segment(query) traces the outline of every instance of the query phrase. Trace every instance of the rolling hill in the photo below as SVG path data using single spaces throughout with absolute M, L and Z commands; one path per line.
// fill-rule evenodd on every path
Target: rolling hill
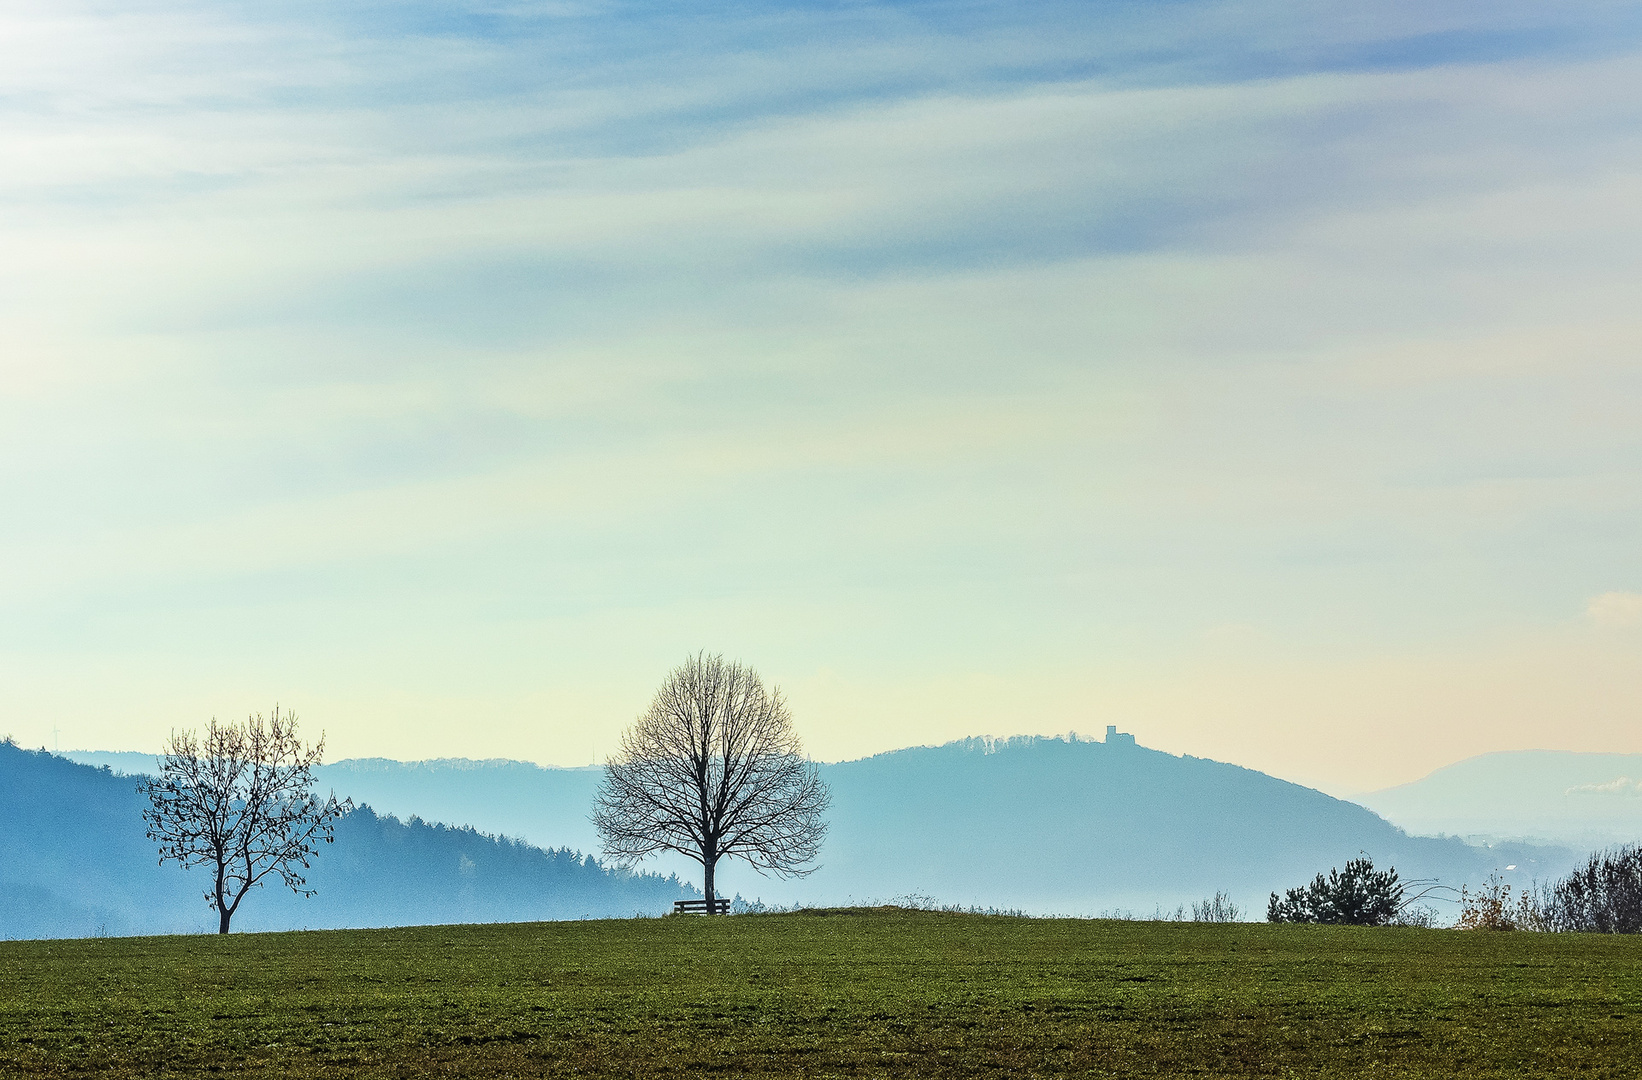
M 797 882 L 764 878 L 737 864 L 720 867 L 720 889 L 773 903 L 843 904 L 917 895 L 949 903 L 1083 914 L 1119 909 L 1148 913 L 1226 890 L 1255 916 L 1263 913 L 1266 896 L 1365 852 L 1409 876 L 1475 884 L 1494 871 L 1517 881 L 1560 874 L 1576 858 L 1572 850 L 1516 844 L 1488 847 L 1408 834 L 1365 808 L 1259 772 L 1212 760 L 1171 755 L 1120 740 L 1109 743 L 1021 736 L 1006 740 L 971 739 L 820 766 L 834 793 L 830 832 L 817 873 Z M 364 758 L 323 767 L 321 781 L 382 811 L 466 824 L 546 846 L 598 850 L 587 815 L 600 770 L 546 768 L 521 762 L 452 760 L 406 763 Z M 695 865 L 677 857 L 654 865 L 695 881 Z
M 1454 840 L 1410 836 L 1365 808 L 1253 770 L 1205 759 L 1175 756 L 1129 743 L 1098 743 L 1021 737 L 1002 742 L 974 739 L 931 748 L 907 749 L 827 768 L 835 796 L 834 826 L 822 870 L 803 885 L 826 901 L 919 891 L 960 903 L 1020 906 L 1035 910 L 1087 913 L 1111 907 L 1151 911 L 1226 890 L 1255 915 L 1263 913 L 1266 896 L 1366 851 L 1380 865 L 1394 865 L 1406 877 L 1475 882 L 1510 865 L 1508 875 L 1559 874 L 1571 857 L 1568 852 L 1517 845 L 1486 849 Z
M 693 891 L 673 878 L 605 869 L 592 859 L 565 847 L 551 850 L 482 834 L 470 828 L 398 820 L 361 807 L 337 823 L 335 843 L 318 852 L 306 877 L 318 895 L 306 900 L 272 885 L 248 897 L 234 923 L 235 930 L 380 926 L 453 922 L 490 922 L 660 913 Z M 0 937 L 28 937 L 205 931 L 216 926 L 202 898 L 207 883 L 203 871 L 158 866 L 155 846 L 146 838 L 140 812 L 144 803 L 130 777 L 0 742 Z

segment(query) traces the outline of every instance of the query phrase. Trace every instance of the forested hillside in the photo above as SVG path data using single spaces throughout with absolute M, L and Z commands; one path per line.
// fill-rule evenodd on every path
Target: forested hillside
M 546 767 L 528 762 L 504 759 L 481 760 L 454 758 L 407 762 L 381 758 L 354 758 L 318 766 L 314 771 L 321 791 L 334 791 L 385 814 L 438 822 L 469 824 L 484 832 L 526 839 L 539 846 L 594 851 L 599 844 L 588 816 L 603 770 L 596 767 Z M 158 765 L 155 755 L 130 752 L 69 751 L 63 757 L 129 774 L 153 773 Z
M 1296 885 L 1363 852 L 1407 876 L 1475 884 L 1495 872 L 1518 883 L 1557 876 L 1573 865 L 1574 850 L 1512 843 L 1487 848 L 1453 839 L 1412 836 L 1361 806 L 1239 766 L 1126 744 L 1036 737 L 1001 740 L 971 739 L 820 766 L 833 792 L 831 827 L 816 874 L 794 882 L 763 878 L 736 863 L 720 867 L 719 889 L 772 902 L 829 904 L 884 900 L 915 894 L 946 902 L 1089 914 L 1116 908 L 1146 914 L 1225 889 L 1258 916 L 1270 891 Z M 587 815 L 600 775 L 597 769 L 554 769 L 520 762 L 451 760 L 408 763 L 363 758 L 322 767 L 321 784 L 398 813 L 464 823 L 550 847 L 597 848 Z M 655 865 L 693 878 L 695 867 L 681 858 Z M 152 767 L 153 759 L 134 756 L 107 759 L 131 768 Z
M 1001 741 L 970 739 L 938 747 L 906 749 L 826 768 L 835 796 L 834 824 L 822 870 L 804 886 L 823 895 L 886 896 L 913 890 L 964 903 L 1023 905 L 1041 910 L 1081 911 L 1108 906 L 1148 911 L 1224 889 L 1259 915 L 1270 891 L 1297 884 L 1362 852 L 1410 877 L 1478 882 L 1494 870 L 1522 878 L 1560 873 L 1574 858 L 1570 851 L 1514 845 L 1487 849 L 1456 840 L 1411 836 L 1359 805 L 1249 769 L 1206 759 L 1177 756 L 1139 746 L 1028 737 Z
M 1145 913 L 1225 889 L 1258 915 L 1268 892 L 1297 884 L 1362 852 L 1411 876 L 1477 883 L 1494 871 L 1519 882 L 1561 874 L 1576 857 L 1570 850 L 1514 844 L 1492 848 L 1408 834 L 1361 806 L 1242 767 L 1135 746 L 1053 738 L 1021 737 L 1007 740 L 973 739 L 820 766 L 833 791 L 832 824 L 816 874 L 796 882 L 763 878 L 736 864 L 721 867 L 720 888 L 773 902 L 847 903 L 918 894 L 949 902 L 1081 913 L 1121 908 Z M 599 770 L 546 768 L 522 762 L 451 760 L 407 763 L 364 758 L 322 767 L 322 784 L 402 814 L 467 823 L 548 846 L 597 847 L 587 814 L 599 780 Z M 153 759 L 134 756 L 106 759 L 129 768 L 152 767 Z M 693 876 L 694 865 L 676 858 L 665 869 Z
M 320 849 L 307 876 L 317 895 L 304 900 L 273 884 L 252 892 L 234 920 L 234 930 L 374 926 L 615 916 L 667 911 L 673 899 L 693 894 L 685 884 L 663 876 L 606 870 L 591 858 L 567 849 L 545 850 L 526 843 L 486 836 L 470 828 L 397 820 L 362 806 L 337 824 L 335 843 Z M 146 839 L 141 814 L 144 802 L 131 778 L 47 754 L 0 743 L 0 936 L 21 937 L 202 931 L 216 926 L 202 896 L 208 883 L 203 872 L 158 866 L 156 846 Z

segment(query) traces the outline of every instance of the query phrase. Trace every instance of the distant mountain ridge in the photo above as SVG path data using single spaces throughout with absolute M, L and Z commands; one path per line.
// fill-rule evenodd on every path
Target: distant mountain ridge
M 1642 841 L 1642 754 L 1590 753 L 1532 750 L 1483 754 L 1446 766 L 1416 781 L 1360 796 L 1360 802 L 1412 832 L 1495 838 L 1519 838 L 1584 847 Z
M 910 748 L 819 767 L 834 793 L 830 831 L 817 872 L 797 882 L 763 878 L 738 865 L 720 866 L 721 889 L 780 903 L 858 903 L 919 894 L 948 902 L 1083 914 L 1174 906 L 1226 889 L 1255 915 L 1262 912 L 1267 892 L 1298 884 L 1363 852 L 1411 877 L 1475 883 L 1496 871 L 1519 881 L 1561 873 L 1576 857 L 1572 850 L 1516 844 L 1487 849 L 1450 839 L 1412 836 L 1362 806 L 1237 765 L 1156 751 L 1119 738 L 1111 742 L 1028 736 L 1009 739 L 963 739 L 943 746 Z M 506 761 L 397 762 L 356 758 L 322 768 L 321 782 L 385 812 L 462 823 L 546 846 L 598 850 L 588 813 L 602 773 L 596 768 L 559 769 Z M 677 857 L 654 865 L 693 879 L 695 865 Z
M 1258 916 L 1269 892 L 1299 883 L 1362 852 L 1410 877 L 1474 883 L 1497 869 L 1508 876 L 1559 873 L 1572 853 L 1518 845 L 1487 849 L 1449 840 L 1410 836 L 1361 806 L 1249 769 L 1205 759 L 1172 755 L 1127 742 L 1089 742 L 1027 736 L 1008 740 L 964 740 L 943 746 L 902 750 L 824 768 L 835 795 L 834 828 L 822 869 L 805 885 L 825 897 L 887 895 L 914 889 L 955 901 L 1085 913 L 1107 907 L 1142 910 L 1188 902 L 1223 888 Z

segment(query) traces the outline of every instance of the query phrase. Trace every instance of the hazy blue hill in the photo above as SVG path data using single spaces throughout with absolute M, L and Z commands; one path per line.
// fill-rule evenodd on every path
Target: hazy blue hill
M 1527 837 L 1586 847 L 1622 842 L 1642 842 L 1642 754 L 1583 753 L 1534 750 L 1479 755 L 1442 768 L 1419 780 L 1359 797 L 1361 802 L 1410 831 L 1496 837 Z
M 166 887 L 184 899 L 192 889 L 174 889 L 184 884 L 180 873 L 159 873 L 153 847 L 145 838 L 138 801 L 130 781 L 41 752 L 28 752 L 0 742 L 0 935 L 11 937 L 81 935 L 103 928 L 114 934 L 135 929 L 132 914 L 144 911 L 155 930 L 181 929 L 198 920 L 186 920 Z
M 505 759 L 478 760 L 454 758 L 407 762 L 378 758 L 359 758 L 321 766 L 316 771 L 321 790 L 334 790 L 382 813 L 473 826 L 486 833 L 526 839 L 540 846 L 596 850 L 598 841 L 587 816 L 603 771 L 597 767 L 558 768 Z M 130 752 L 71 751 L 62 756 L 132 776 L 156 771 L 155 755 Z
M 335 842 L 316 859 L 307 879 L 318 895 L 306 900 L 271 888 L 249 898 L 235 927 L 247 930 L 301 926 L 326 928 L 468 922 L 525 921 L 665 913 L 674 899 L 694 894 L 667 877 L 607 871 L 593 859 L 568 849 L 545 850 L 526 843 L 482 835 L 475 830 L 379 816 L 367 808 L 353 813 L 338 825 Z
M 60 752 L 54 755 L 79 764 L 90 765 L 97 768 L 105 768 L 114 773 L 122 775 L 134 775 L 151 774 L 157 771 L 157 756 L 152 754 L 126 751 L 89 751 L 71 750 Z
M 1081 913 L 1120 908 L 1146 913 L 1226 889 L 1258 915 L 1269 891 L 1295 885 L 1364 851 L 1406 875 L 1475 883 L 1497 868 L 1519 881 L 1561 873 L 1576 858 L 1573 851 L 1512 845 L 1488 849 L 1449 839 L 1410 836 L 1362 806 L 1237 766 L 1129 745 L 1024 737 L 1000 741 L 973 739 L 820 766 L 834 793 L 832 827 L 817 874 L 797 882 L 762 878 L 738 863 L 720 868 L 720 889 L 773 902 L 844 903 L 922 894 L 944 901 Z M 587 815 L 601 775 L 597 768 L 555 769 L 519 762 L 452 759 L 409 763 L 360 758 L 323 767 L 322 783 L 381 810 L 454 822 L 556 848 L 598 849 Z M 695 878 L 695 865 L 678 858 L 654 865 Z
M 320 782 L 386 813 L 475 826 L 487 832 L 526 839 L 542 845 L 597 851 L 597 838 L 587 817 L 603 771 L 597 767 L 553 768 L 512 760 L 439 759 L 407 763 L 375 758 L 345 760 L 319 769 Z
M 826 768 L 836 801 L 824 868 L 806 886 L 824 895 L 887 896 L 917 890 L 955 901 L 1085 912 L 1092 904 L 1139 907 L 1182 902 L 1221 888 L 1262 911 L 1265 895 L 1364 852 L 1408 876 L 1476 881 L 1495 868 L 1516 863 L 1522 874 L 1561 872 L 1569 853 L 1525 848 L 1483 849 L 1454 840 L 1411 837 L 1363 807 L 1241 767 L 1127 745 L 1025 737 L 1000 743 L 978 740 L 899 751 Z
M 248 896 L 235 922 L 236 929 L 377 926 L 462 921 L 504 921 L 660 912 L 689 891 L 677 881 L 655 875 L 612 872 L 571 850 L 548 850 L 459 828 L 396 820 L 361 808 L 338 824 L 335 843 L 319 852 L 307 877 L 320 894 L 306 901 L 271 885 Z M 141 813 L 144 801 L 128 776 L 0 743 L 0 936 L 17 937 L 200 931 L 215 927 L 201 895 L 208 884 L 205 873 L 157 866 L 157 849 L 145 836 Z

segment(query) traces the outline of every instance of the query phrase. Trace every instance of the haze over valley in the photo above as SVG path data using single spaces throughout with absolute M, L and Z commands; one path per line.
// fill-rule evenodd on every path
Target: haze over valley
M 1073 736 L 965 740 L 821 766 L 834 800 L 822 865 L 812 876 L 786 881 L 727 864 L 718 888 L 768 905 L 928 902 L 1078 915 L 1165 913 L 1223 891 L 1255 918 L 1269 894 L 1364 852 L 1408 877 L 1476 886 L 1493 874 L 1520 885 L 1561 875 L 1583 850 L 1547 841 L 1474 843 L 1410 834 L 1359 805 L 1237 766 L 1151 750 L 1120 734 L 1104 742 Z M 319 784 L 361 806 L 314 859 L 315 899 L 306 902 L 264 888 L 249 906 L 244 927 L 382 925 L 664 913 L 675 898 L 699 894 L 699 866 L 677 857 L 651 861 L 637 877 L 599 869 L 600 844 L 588 816 L 603 773 L 598 768 L 548 768 L 517 761 L 363 759 L 319 767 Z M 142 836 L 131 775 L 154 771 L 155 757 L 130 753 L 69 752 L 63 760 L 12 749 L 3 774 L 14 796 L 35 807 L 32 818 L 16 805 L 1 821 L 67 822 L 32 838 L 0 823 L 9 870 L 0 870 L 11 932 L 87 933 L 99 926 L 131 931 L 192 928 L 208 921 L 188 874 L 151 866 L 151 846 Z M 105 878 L 88 884 L 68 837 L 101 832 Z M 99 811 L 88 815 L 75 791 L 97 791 Z

